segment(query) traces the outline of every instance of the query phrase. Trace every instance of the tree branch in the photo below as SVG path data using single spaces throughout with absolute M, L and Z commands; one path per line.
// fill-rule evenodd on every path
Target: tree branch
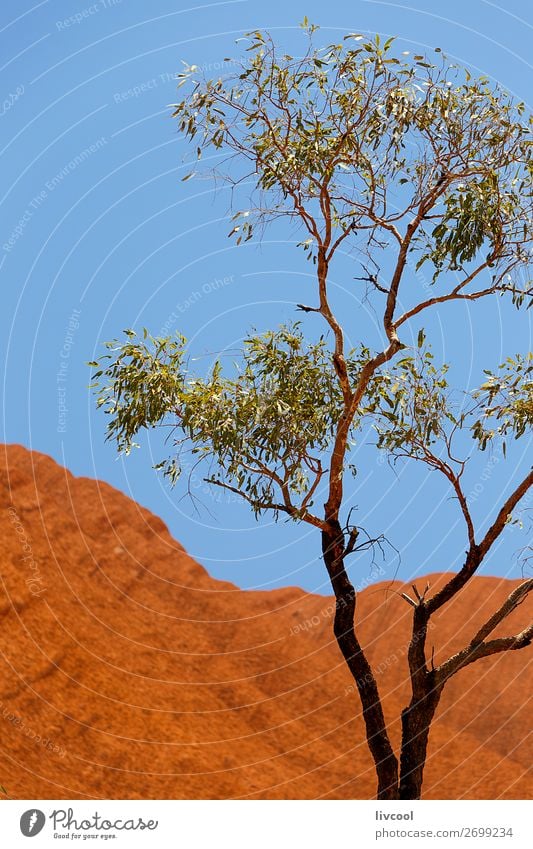
M 283 512 L 294 518 L 296 517 L 322 530 L 326 528 L 326 523 L 306 510 L 302 514 L 297 507 L 290 507 L 285 504 L 258 500 L 252 498 L 242 491 L 237 488 L 223 482 L 210 478 L 204 478 L 204 482 L 214 485 L 232 492 L 240 496 L 251 505 L 254 509 L 263 510 L 270 509 L 277 512 Z
M 529 579 L 515 588 L 500 607 L 479 630 L 467 646 L 439 666 L 436 670 L 438 682 L 443 683 L 453 676 L 456 672 L 479 659 L 496 653 L 523 648 L 531 644 L 533 637 L 533 622 L 517 635 L 508 637 L 498 638 L 486 642 L 485 638 L 520 605 L 533 589 L 533 579 Z
M 512 512 L 522 498 L 533 484 L 533 467 L 524 479 L 507 499 L 498 514 L 496 519 L 487 532 L 479 546 L 480 553 L 482 558 L 486 555 L 503 530 Z
M 452 577 L 438 593 L 426 602 L 429 616 L 452 598 L 463 588 L 480 566 L 484 558 L 505 527 L 509 516 L 533 483 L 533 469 L 507 499 L 497 515 L 496 519 L 487 532 L 481 543 L 476 545 L 474 541 L 470 544 L 465 562 L 461 570 Z
M 501 274 L 496 282 L 489 287 L 475 292 L 465 293 L 462 290 L 484 270 L 490 267 L 488 261 L 485 261 L 447 295 L 437 296 L 426 300 L 420 303 L 406 312 L 395 321 L 395 327 L 397 328 L 414 316 L 431 306 L 452 301 L 463 300 L 470 301 L 474 301 L 492 294 L 502 293 L 508 291 L 514 294 L 521 294 L 521 292 L 512 286 L 500 286 L 502 278 L 513 268 L 509 265 Z M 528 294 L 526 290 L 523 294 Z
M 452 467 L 432 453 L 424 444 L 421 448 L 428 458 L 427 462 L 442 473 L 452 485 L 457 498 L 466 524 L 468 537 L 469 547 L 471 548 L 475 546 L 475 531 L 473 521 L 468 506 L 467 500 L 462 489 L 460 481 L 460 474 L 455 473 Z

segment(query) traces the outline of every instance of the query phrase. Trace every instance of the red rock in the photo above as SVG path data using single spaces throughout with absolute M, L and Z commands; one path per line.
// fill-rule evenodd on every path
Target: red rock
M 170 535 L 162 521 L 105 483 L 73 476 L 45 455 L 6 445 L 0 453 L 0 523 L 2 527 L 0 606 L 0 781 L 14 798 L 372 798 L 376 781 L 364 738 L 360 707 L 332 635 L 332 600 L 293 588 L 251 593 L 211 578 Z M 424 791 L 426 798 L 529 798 L 533 788 L 527 773 L 533 757 L 528 740 L 527 694 L 531 687 L 531 651 L 525 650 L 485 659 L 456 676 L 445 692 L 431 736 Z M 409 628 L 409 607 L 393 592 L 400 584 L 387 582 L 364 589 L 358 600 L 359 632 L 377 675 L 394 743 L 398 744 L 398 719 L 408 696 L 405 654 Z M 430 634 L 437 660 L 462 644 L 518 582 L 478 575 L 436 622 Z M 520 606 L 504 629 L 513 633 L 527 622 L 526 605 Z M 435 587 L 446 576 L 434 575 L 428 578 Z

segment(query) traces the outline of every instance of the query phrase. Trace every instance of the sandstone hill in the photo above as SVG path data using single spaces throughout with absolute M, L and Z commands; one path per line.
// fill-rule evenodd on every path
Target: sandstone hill
M 172 538 L 162 521 L 107 484 L 74 476 L 46 456 L 15 446 L 3 446 L 0 452 L 0 519 L 3 543 L 0 558 L 0 780 L 13 798 L 372 798 L 375 786 L 359 706 L 331 633 L 332 600 L 293 588 L 253 593 L 213 579 Z M 533 760 L 528 738 L 528 703 L 533 669 L 530 649 L 486 659 L 458 675 L 444 695 L 432 735 L 425 784 L 425 798 L 528 798 L 533 789 L 528 770 Z M 399 583 L 372 584 L 359 595 L 360 632 L 377 673 L 395 743 L 398 739 L 398 716 L 407 699 L 405 648 L 408 640 L 409 608 L 397 593 Z M 439 619 L 429 635 L 438 659 L 461 644 L 517 583 L 480 575 Z M 527 612 L 523 604 L 508 623 L 507 632 L 525 624 Z M 432 575 L 428 578 L 435 587 L 444 576 Z

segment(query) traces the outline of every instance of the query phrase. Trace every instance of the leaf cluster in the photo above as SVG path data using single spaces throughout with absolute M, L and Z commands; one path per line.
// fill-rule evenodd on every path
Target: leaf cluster
M 185 339 L 139 339 L 129 330 L 126 343 L 110 342 L 107 347 L 112 353 L 101 357 L 94 381 L 99 404 L 110 417 L 106 436 L 116 441 L 119 449 L 128 451 L 134 444 L 133 439 L 141 429 L 165 424 L 174 429 L 177 454 L 159 465 L 174 481 L 180 474 L 179 456 L 184 443 L 191 442 L 193 454 L 211 463 L 210 480 L 234 485 L 250 499 L 258 511 L 274 503 L 276 490 L 289 501 L 291 494 L 303 495 L 309 492 L 309 479 L 320 477 L 320 456 L 328 447 L 342 409 L 341 395 L 331 363 L 331 355 L 323 338 L 313 344 L 305 342 L 299 323 L 262 334 L 249 336 L 244 342 L 241 360 L 236 364 L 236 375 L 229 377 L 224 374 L 220 361 L 216 361 L 206 377 L 192 376 L 185 367 Z
M 241 356 L 234 364 L 234 373 L 228 377 L 218 359 L 204 378 L 191 373 L 186 364 L 186 338 L 137 337 L 133 330 L 125 331 L 126 341 L 106 343 L 108 352 L 90 365 L 98 366 L 93 383 L 101 407 L 110 418 L 106 434 L 121 450 L 129 453 L 140 430 L 163 426 L 171 429 L 175 445 L 171 456 L 157 465 L 174 482 L 180 477 L 182 452 L 190 450 L 199 462 L 208 461 L 209 482 L 232 489 L 249 501 L 256 514 L 281 506 L 295 519 L 312 506 L 312 497 L 324 472 L 322 461 L 331 448 L 343 410 L 343 400 L 331 353 L 323 337 L 316 342 L 305 341 L 299 322 L 245 338 Z M 461 410 L 453 401 L 447 379 L 448 365 L 437 366 L 420 330 L 417 350 L 396 360 L 389 368 L 376 371 L 369 382 L 349 434 L 348 448 L 365 421 L 370 419 L 377 434 L 377 447 L 394 457 L 410 457 L 437 466 L 436 453 L 444 446 L 450 461 L 452 437 L 469 423 L 469 430 L 483 451 L 494 436 L 512 433 L 517 439 L 533 426 L 533 354 L 508 358 L 495 375 L 488 371 L 486 383 L 462 401 Z M 356 384 L 372 353 L 362 345 L 347 358 L 347 371 L 352 387 Z
M 128 453 L 135 444 L 133 440 L 140 430 L 160 424 L 170 410 L 177 410 L 183 390 L 184 382 L 183 366 L 185 338 L 178 335 L 176 339 L 151 337 L 145 329 L 141 340 L 131 328 L 124 331 L 126 343 L 115 339 L 104 344 L 109 352 L 88 365 L 98 368 L 93 377 L 92 388 L 96 389 L 97 403 L 110 418 L 107 428 L 107 438 L 116 442 L 119 450 Z
M 533 427 L 533 353 L 529 352 L 526 356 L 518 354 L 513 358 L 509 356 L 496 373 L 485 370 L 487 379 L 474 394 L 481 404 L 482 413 L 473 425 L 473 434 L 483 451 L 496 436 L 504 437 L 508 434 L 513 434 L 516 440 Z M 505 439 L 503 445 L 505 451 Z
M 308 47 L 299 58 L 279 53 L 269 34 L 257 31 L 248 34 L 247 58 L 240 62 L 240 72 L 217 80 L 201 80 L 195 67 L 185 67 L 178 84 L 185 87 L 185 97 L 175 105 L 174 115 L 183 134 L 196 145 L 198 159 L 209 147 L 227 154 L 221 174 L 235 184 L 249 178 L 254 181 L 260 198 L 259 206 L 236 213 L 232 234 L 240 241 L 252 238 L 256 224 L 284 214 L 298 219 L 309 232 L 301 244 L 312 258 L 314 248 L 335 233 L 337 238 L 364 236 L 372 244 L 383 247 L 396 226 L 415 211 L 426 211 L 421 230 L 409 249 L 417 253 L 416 265 L 432 262 L 435 281 L 443 272 L 461 269 L 484 250 L 490 268 L 500 262 L 529 261 L 524 246 L 531 242 L 532 206 L 531 118 L 524 117 L 524 106 L 486 78 L 473 79 L 468 72 L 449 63 L 438 49 L 434 62 L 421 55 L 409 57 L 393 55 L 394 39 L 367 39 L 353 32 L 339 44 L 315 46 L 315 26 L 305 25 Z
M 396 457 L 400 456 L 409 457 L 426 461 L 430 456 L 433 445 L 446 440 L 449 430 L 461 427 L 464 421 L 452 405 L 447 377 L 448 365 L 435 366 L 432 351 L 422 348 L 424 337 L 422 331 L 419 337 L 419 349 L 415 354 L 399 358 L 391 368 L 376 374 L 369 387 L 362 413 L 371 416 L 377 435 L 377 447 Z

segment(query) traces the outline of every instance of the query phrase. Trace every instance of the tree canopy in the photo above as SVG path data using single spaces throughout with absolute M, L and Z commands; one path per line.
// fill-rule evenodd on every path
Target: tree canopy
M 435 57 L 394 55 L 394 41 L 349 34 L 340 44 L 316 46 L 316 27 L 303 22 L 304 51 L 298 58 L 279 51 L 269 34 L 256 31 L 246 37 L 246 55 L 237 72 L 217 80 L 201 79 L 195 66 L 185 66 L 178 84 L 185 93 L 173 112 L 179 128 L 195 150 L 196 165 L 186 181 L 202 170 L 206 150 L 219 155 L 212 177 L 229 183 L 236 199 L 248 191 L 246 207 L 233 213 L 231 235 L 238 242 L 259 238 L 271 222 L 285 219 L 299 227 L 298 240 L 316 276 L 311 305 L 296 304 L 300 312 L 321 315 L 325 332 L 309 341 L 300 322 L 248 336 L 233 366 L 226 368 L 219 360 L 204 376 L 191 370 L 185 338 L 156 338 L 127 329 L 125 339 L 107 343 L 108 352 L 92 364 L 98 403 L 109 416 L 108 437 L 128 452 L 141 429 L 166 426 L 173 450 L 158 466 L 175 482 L 187 450 L 205 470 L 206 480 L 243 498 L 258 517 L 266 511 L 320 528 L 324 561 L 336 599 L 334 635 L 359 691 L 369 746 L 376 765 L 379 798 L 419 798 L 429 729 L 444 686 L 453 674 L 479 658 L 531 644 L 533 625 L 510 637 L 487 639 L 533 589 L 533 579 L 519 585 L 464 649 L 437 667 L 425 656 L 429 617 L 454 597 L 476 573 L 533 483 L 533 469 L 524 470 L 483 535 L 477 532 L 462 480 L 472 448 L 529 435 L 533 421 L 533 354 L 513 351 L 495 372 L 487 370 L 475 392 L 452 391 L 445 363 L 437 364 L 423 329 L 412 347 L 401 338 L 406 324 L 449 303 L 502 296 L 519 309 L 532 306 L 532 117 L 501 88 L 454 65 L 436 48 Z M 403 713 L 400 766 L 390 743 L 376 680 L 356 633 L 354 589 L 344 565 L 347 555 L 376 541 L 360 543 L 343 495 L 346 475 L 356 470 L 350 456 L 360 430 L 371 423 L 378 448 L 392 460 L 413 459 L 444 475 L 463 517 L 467 546 L 464 564 L 439 590 L 402 594 L 414 611 L 408 659 L 412 698 Z M 371 343 L 364 324 L 360 329 L 361 344 L 347 351 L 344 322 L 331 306 L 328 283 L 331 264 L 339 250 L 363 265 L 369 298 L 381 321 L 381 344 Z M 425 274 L 422 296 L 415 283 Z

